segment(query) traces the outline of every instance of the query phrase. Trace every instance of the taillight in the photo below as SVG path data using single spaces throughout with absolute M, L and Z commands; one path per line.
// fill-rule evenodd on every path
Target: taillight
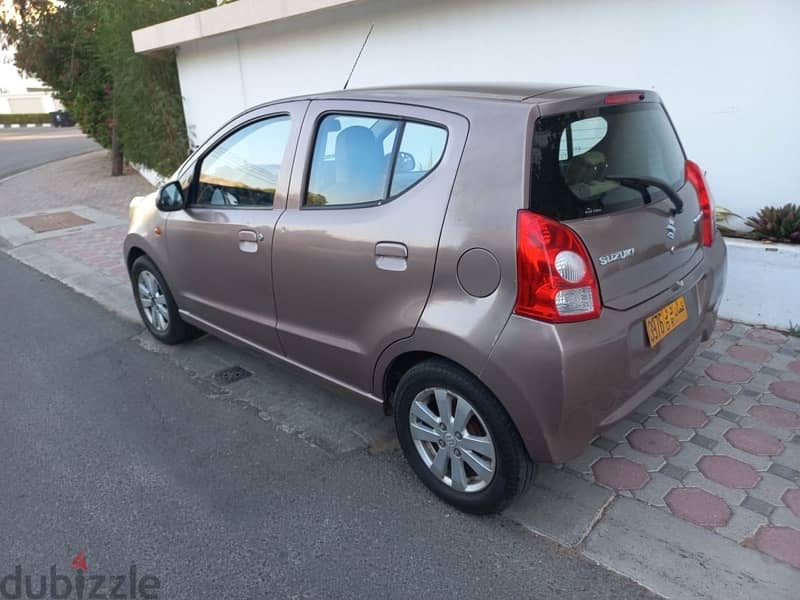
M 694 188 L 696 192 L 701 213 L 700 221 L 701 229 L 701 239 L 704 246 L 712 246 L 714 239 L 716 226 L 715 221 L 715 210 L 713 200 L 710 194 L 709 189 L 701 168 L 694 162 L 687 160 L 685 166 L 686 178 Z
M 517 216 L 517 300 L 514 313 L 554 323 L 581 321 L 599 317 L 601 310 L 599 290 L 594 270 L 586 248 L 573 230 L 559 223 L 528 210 L 520 210 Z

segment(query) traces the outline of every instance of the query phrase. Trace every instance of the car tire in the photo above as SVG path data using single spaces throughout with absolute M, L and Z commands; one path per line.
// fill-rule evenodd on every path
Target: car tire
M 142 255 L 135 260 L 130 271 L 130 278 L 136 305 L 142 320 L 150 333 L 162 343 L 170 345 L 178 344 L 196 337 L 200 333 L 197 329 L 183 321 L 179 314 L 177 305 L 164 277 L 149 257 Z
M 510 417 L 494 396 L 478 379 L 459 367 L 445 360 L 435 359 L 417 364 L 406 372 L 399 382 L 394 397 L 394 421 L 400 445 L 411 467 L 428 488 L 445 501 L 464 512 L 482 514 L 499 512 L 525 491 L 535 475 L 535 468 Z M 443 420 L 440 413 L 449 411 Z M 440 452 L 446 453 L 444 460 Z M 473 416 L 463 417 L 471 412 Z

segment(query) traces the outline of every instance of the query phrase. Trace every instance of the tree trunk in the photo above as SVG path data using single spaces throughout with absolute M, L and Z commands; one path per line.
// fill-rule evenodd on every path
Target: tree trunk
M 112 176 L 119 176 L 123 175 L 123 156 L 122 147 L 119 138 L 117 127 L 113 125 L 111 132 L 111 144 L 112 166 Z
M 116 100 L 116 96 L 112 90 L 112 115 L 111 138 L 112 172 L 112 176 L 119 176 L 123 175 L 123 169 L 124 165 L 122 145 L 121 145 L 118 132 L 118 118 Z

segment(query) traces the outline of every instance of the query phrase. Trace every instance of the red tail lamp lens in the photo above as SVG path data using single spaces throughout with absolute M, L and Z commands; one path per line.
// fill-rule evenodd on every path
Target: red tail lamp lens
M 601 310 L 599 290 L 594 270 L 588 252 L 577 234 L 569 227 L 528 210 L 518 212 L 517 233 L 517 300 L 514 312 L 520 315 L 554 323 L 582 321 L 599 317 Z
M 714 240 L 716 227 L 715 220 L 715 210 L 713 200 L 710 194 L 702 169 L 694 162 L 687 160 L 685 166 L 686 178 L 694 188 L 696 192 L 701 212 L 700 227 L 701 225 L 701 239 L 704 246 L 711 246 Z

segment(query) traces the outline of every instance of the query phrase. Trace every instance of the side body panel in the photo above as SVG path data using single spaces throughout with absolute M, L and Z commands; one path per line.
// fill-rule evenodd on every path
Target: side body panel
M 129 218 L 129 229 L 123 244 L 123 250 L 124 260 L 129 261 L 132 251 L 142 252 L 150 257 L 168 281 L 171 281 L 171 266 L 167 258 L 166 240 L 162 234 L 165 227 L 166 214 L 159 211 L 156 205 L 156 199 L 158 191 L 132 199 Z
M 345 384 L 371 392 L 373 371 L 377 357 L 390 343 L 412 335 L 428 298 L 443 220 L 468 131 L 468 121 L 456 114 L 409 105 L 341 100 L 312 102 L 305 120 L 292 179 L 288 206 L 276 229 L 273 256 L 273 268 L 278 314 L 278 334 L 287 357 L 312 369 L 328 373 Z M 302 207 L 318 121 L 329 113 L 354 113 L 427 122 L 447 127 L 448 139 L 444 153 L 436 169 L 395 199 L 381 204 L 345 206 Z M 402 268 L 385 270 L 378 266 L 382 248 L 407 249 L 407 258 L 391 257 L 405 263 Z
M 286 199 L 296 144 L 307 102 L 292 102 L 272 105 L 266 110 L 248 114 L 246 118 L 235 122 L 217 136 L 221 139 L 246 124 L 272 116 L 287 114 L 291 117 L 291 130 L 279 173 L 272 207 L 192 206 L 190 197 L 187 209 L 169 214 L 165 233 L 171 266 L 171 284 L 181 311 L 234 335 L 274 351 L 280 351 L 280 346 L 275 329 L 276 315 L 271 271 L 272 243 L 275 225 L 286 206 Z M 194 164 L 199 164 L 204 157 L 202 152 Z
M 527 140 L 530 136 L 531 114 L 537 108 L 523 103 L 485 100 L 479 103 L 466 101 L 456 108 L 470 120 L 470 132 L 444 224 L 430 298 L 412 338 L 395 343 L 384 352 L 376 366 L 373 383 L 374 394 L 383 397 L 386 373 L 393 360 L 408 352 L 421 351 L 442 355 L 459 364 L 477 376 L 481 375 L 492 348 L 512 312 L 516 297 L 516 213 L 525 206 L 527 197 L 526 180 L 530 162 Z M 480 298 L 467 293 L 459 280 L 459 262 L 467 251 L 476 248 L 488 250 L 499 265 L 499 286 L 491 293 Z

